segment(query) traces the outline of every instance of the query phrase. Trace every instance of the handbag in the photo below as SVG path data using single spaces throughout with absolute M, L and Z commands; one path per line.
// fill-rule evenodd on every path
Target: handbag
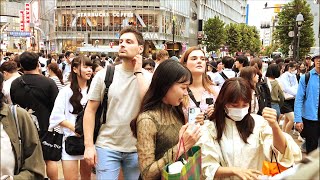
M 95 117 L 94 136 L 94 142 L 96 141 L 101 125 L 105 123 L 106 122 L 106 118 L 108 95 L 109 88 L 112 82 L 114 74 L 115 67 L 113 66 L 109 66 L 108 64 L 107 68 L 104 82 L 106 87 L 105 89 L 104 96 L 102 103 L 99 106 L 96 112 Z M 85 109 L 85 108 L 77 115 L 76 119 L 75 128 L 75 132 L 79 134 L 81 136 L 83 136 L 83 120 Z M 102 122 L 101 120 L 102 117 Z
M 285 167 L 278 163 L 277 159 L 273 150 L 272 151 L 271 158 L 271 162 L 267 161 L 264 161 L 263 164 L 262 168 L 262 172 L 264 175 L 273 176 L 274 176 L 288 169 L 289 168 Z M 275 156 L 275 161 L 277 162 L 272 162 L 273 156 Z
M 184 154 L 179 157 L 179 159 L 177 156 L 175 161 L 181 161 L 183 162 L 184 157 L 187 162 L 184 164 L 180 173 L 170 174 L 168 171 L 168 166 L 171 164 L 167 164 L 162 170 L 161 177 L 162 180 L 191 180 L 200 179 L 201 177 L 201 148 L 198 146 L 194 146 L 187 152 L 186 152 L 184 147 Z M 178 155 L 180 151 L 180 147 L 183 142 L 183 141 L 182 137 L 179 146 L 177 155 Z
M 83 155 L 85 149 L 83 135 L 82 137 L 74 136 L 70 136 L 66 138 L 65 143 L 65 150 L 67 154 L 72 155 Z
M 43 154 L 44 160 L 58 161 L 61 159 L 62 151 L 62 144 L 63 134 L 58 133 L 54 128 L 52 131 L 47 131 L 41 139 L 41 143 Z

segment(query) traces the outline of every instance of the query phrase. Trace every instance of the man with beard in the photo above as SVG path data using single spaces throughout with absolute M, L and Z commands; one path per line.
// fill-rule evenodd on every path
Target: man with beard
M 136 139 L 132 136 L 130 128 L 130 121 L 136 117 L 140 109 L 140 105 L 143 97 L 147 90 L 152 75 L 142 68 L 142 55 L 144 42 L 142 34 L 132 27 L 126 27 L 120 31 L 119 48 L 118 56 L 122 60 L 122 64 L 115 66 L 113 81 L 109 88 L 108 97 L 108 106 L 106 118 L 106 123 L 102 124 L 95 145 L 93 139 L 94 125 L 96 112 L 103 98 L 105 87 L 104 81 L 106 73 L 106 69 L 99 71 L 93 79 L 88 95 L 88 102 L 84 116 L 84 134 L 85 152 L 84 157 L 90 165 L 96 165 L 97 179 L 118 179 L 120 168 L 122 168 L 125 179 L 138 179 L 140 173 L 138 166 L 138 157 L 136 147 Z

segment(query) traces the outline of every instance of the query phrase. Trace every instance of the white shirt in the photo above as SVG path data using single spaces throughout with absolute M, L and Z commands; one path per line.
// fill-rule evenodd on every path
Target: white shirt
M 0 161 L 1 167 L 1 173 L 0 177 L 4 176 L 2 175 L 7 175 L 12 176 L 14 175 L 15 161 L 15 154 L 14 156 L 12 145 L 9 137 L 5 130 L 4 130 L 2 122 L 0 120 L 0 127 L 1 141 L 0 139 L 1 147 Z
M 297 93 L 298 87 L 298 82 L 295 74 L 290 73 L 290 72 L 287 71 L 281 75 L 279 79 L 281 81 L 279 81 L 283 90 L 286 95 L 284 96 L 291 96 L 295 97 Z M 286 99 L 288 99 L 287 97 Z
M 219 73 L 214 77 L 213 82 L 221 88 L 223 84 L 225 81 L 225 80 Z M 234 77 L 236 76 L 236 72 L 232 71 L 232 69 L 227 69 L 227 68 L 222 71 L 229 79 Z
M 69 85 L 60 90 L 56 98 L 53 110 L 52 111 L 50 118 L 50 122 L 49 129 L 50 130 L 58 126 L 62 121 L 66 120 L 75 125 L 75 123 L 77 115 L 75 114 L 71 114 L 72 110 L 73 112 L 73 107 L 69 101 L 73 93 Z M 62 147 L 62 160 L 76 160 L 83 159 L 83 156 L 72 156 L 68 155 L 65 151 L 65 144 L 64 142 L 66 137 L 75 135 L 75 133 L 69 129 L 64 127 L 61 127 L 62 130 L 64 135 Z M 80 102 L 83 106 L 87 103 L 87 88 L 83 89 L 82 89 L 81 93 L 83 97 L 82 98 Z
M 41 71 L 44 72 L 48 71 L 47 70 L 47 59 L 42 57 L 39 57 L 39 62 L 45 66 L 43 67 L 41 67 Z
M 233 120 L 226 118 L 226 124 L 224 132 L 221 139 L 220 144 L 217 140 L 217 130 L 213 121 L 205 121 L 205 124 L 201 128 L 202 135 L 197 144 L 201 146 L 203 176 L 207 179 L 214 179 L 215 174 L 219 167 L 238 167 L 246 169 L 253 169 L 261 171 L 263 162 L 267 158 L 270 162 L 271 154 L 271 150 L 273 149 L 276 155 L 278 161 L 282 166 L 289 167 L 293 165 L 295 161 L 299 161 L 302 157 L 301 150 L 290 135 L 283 133 L 286 140 L 286 148 L 284 154 L 282 154 L 272 145 L 273 141 L 272 130 L 267 121 L 262 116 L 251 114 L 255 122 L 255 126 L 253 130 L 253 134 L 250 135 L 247 140 L 248 144 L 245 143 L 241 138 L 238 132 L 235 122 Z
M 68 79 L 71 72 L 71 63 L 69 64 L 65 61 L 59 64 L 59 69 L 62 71 L 63 77 L 64 82 L 66 82 L 70 80 Z M 63 71 L 62 67 L 63 69 L 63 65 L 65 62 L 65 67 Z
M 12 102 L 10 94 L 10 90 L 12 82 L 17 78 L 21 76 L 20 74 L 15 74 L 17 75 L 14 75 L 5 81 L 3 83 L 3 87 L 2 91 L 7 101 L 5 102 L 8 104 L 12 104 Z

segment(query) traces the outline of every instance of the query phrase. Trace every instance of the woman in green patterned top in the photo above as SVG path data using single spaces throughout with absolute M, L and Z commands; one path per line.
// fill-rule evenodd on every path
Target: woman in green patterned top
M 174 162 L 177 155 L 180 156 L 183 152 L 178 152 L 178 145 L 181 138 L 183 139 L 186 151 L 188 151 L 197 141 L 200 137 L 200 130 L 198 126 L 186 124 L 182 108 L 182 100 L 188 95 L 187 88 L 192 82 L 192 76 L 189 70 L 181 65 L 180 63 L 173 60 L 167 60 L 159 65 L 155 72 L 150 86 L 143 100 L 140 112 L 137 119 L 133 120 L 131 123 L 131 128 L 135 137 L 137 138 L 137 148 L 139 160 L 139 166 L 141 173 L 140 178 L 145 179 L 161 179 L 161 170 L 167 164 Z

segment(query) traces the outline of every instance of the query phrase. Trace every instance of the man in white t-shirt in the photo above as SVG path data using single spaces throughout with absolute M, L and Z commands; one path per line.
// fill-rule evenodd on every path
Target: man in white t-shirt
M 218 74 L 220 75 L 215 76 L 212 81 L 221 88 L 223 84 L 226 80 L 237 76 L 237 73 L 232 70 L 232 69 L 234 62 L 233 58 L 229 56 L 226 56 L 222 58 L 222 63 L 224 66 L 224 67 L 223 71 Z
M 20 75 L 18 72 L 18 68 L 16 62 L 12 61 L 7 61 L 3 63 L 2 64 L 0 67 L 0 71 L 3 73 L 4 77 L 3 87 L 2 91 L 5 97 L 6 103 L 8 104 L 12 104 L 11 98 L 10 95 L 10 90 L 12 82 L 17 78 L 21 76 Z
M 89 165 L 96 165 L 96 171 L 98 179 L 118 179 L 120 167 L 122 168 L 125 179 L 138 179 L 140 173 L 138 166 L 138 158 L 136 146 L 136 140 L 131 133 L 130 122 L 138 115 L 142 99 L 149 85 L 148 81 L 152 75 L 142 69 L 142 55 L 144 42 L 142 34 L 132 27 L 126 27 L 120 31 L 119 48 L 118 52 L 119 58 L 123 61 L 122 64 L 115 66 L 115 70 L 112 84 L 109 88 L 108 97 L 108 108 L 107 112 L 106 123 L 102 125 L 95 145 L 93 141 L 94 124 L 96 112 L 99 106 L 102 101 L 105 87 L 104 78 L 105 80 L 106 69 L 99 71 L 95 76 L 92 82 L 88 95 L 88 101 L 84 116 L 84 136 L 85 150 L 84 157 L 87 161 Z
M 74 57 L 74 53 L 69 51 L 68 50 L 65 54 L 65 61 L 61 62 L 59 65 L 60 70 L 62 71 L 64 83 L 65 82 L 69 81 L 69 76 L 71 72 L 71 63 Z

